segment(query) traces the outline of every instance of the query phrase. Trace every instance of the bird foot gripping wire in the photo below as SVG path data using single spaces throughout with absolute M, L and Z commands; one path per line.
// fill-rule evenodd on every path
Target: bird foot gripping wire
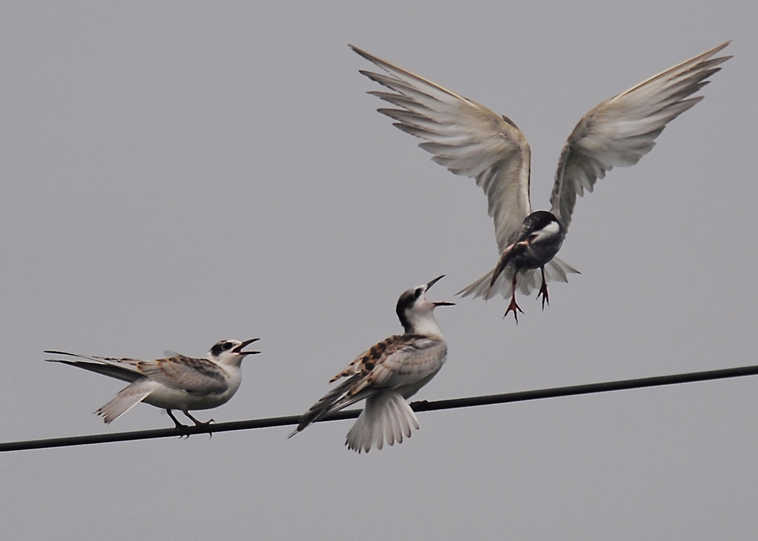
M 188 426 L 181 423 L 175 417 L 170 409 L 166 409 L 167 413 L 174 423 L 176 429 L 179 433 L 179 438 L 181 439 L 185 438 L 189 438 L 190 435 Z
M 171 410 L 167 409 L 166 411 L 175 424 L 175 427 L 180 434 L 180 439 L 187 438 L 191 435 L 189 431 L 190 427 L 179 422 L 173 414 Z M 213 419 L 204 422 L 197 419 L 188 412 L 185 411 L 184 414 L 194 422 L 195 427 L 206 427 L 215 422 Z M 212 431 L 208 430 L 210 438 L 212 438 Z
M 190 419 L 193 421 L 196 427 L 208 427 L 215 422 L 213 418 L 209 420 L 204 422 L 197 419 L 189 413 L 189 411 L 182 412 Z M 208 432 L 211 439 L 212 439 L 213 434 L 209 427 Z

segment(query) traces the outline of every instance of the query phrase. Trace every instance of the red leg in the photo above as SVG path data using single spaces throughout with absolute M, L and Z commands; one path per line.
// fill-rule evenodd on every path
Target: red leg
M 541 267 L 542 280 L 542 284 L 537 296 L 538 300 L 542 295 L 542 308 L 544 311 L 545 304 L 549 305 L 549 301 L 548 290 L 546 282 L 544 267 Z
M 515 296 L 516 292 L 517 279 L 517 275 L 515 272 L 512 281 L 512 298 L 508 307 L 503 317 L 505 318 L 509 312 L 513 312 L 517 324 L 518 322 L 517 312 L 523 312 L 516 302 Z

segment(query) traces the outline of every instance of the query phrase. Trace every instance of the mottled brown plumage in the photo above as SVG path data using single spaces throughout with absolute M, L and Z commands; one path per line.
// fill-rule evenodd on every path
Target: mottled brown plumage
M 418 422 L 414 413 L 405 400 L 411 396 L 436 375 L 444 363 L 447 355 L 447 347 L 433 313 L 435 306 L 452 304 L 445 302 L 429 302 L 424 294 L 439 278 L 425 285 L 405 291 L 399 299 L 397 309 L 398 316 L 406 331 L 404 335 L 393 335 L 378 343 L 359 355 L 343 370 L 330 380 L 332 384 L 344 378 L 301 417 L 297 428 L 291 436 L 329 414 L 337 411 L 365 398 L 367 406 L 348 434 L 347 444 L 350 449 L 368 452 L 373 445 L 381 449 L 385 441 L 391 445 L 410 436 L 412 428 L 418 428 Z

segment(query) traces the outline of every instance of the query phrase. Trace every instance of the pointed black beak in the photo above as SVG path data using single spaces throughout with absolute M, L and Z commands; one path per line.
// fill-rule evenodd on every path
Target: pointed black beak
M 426 286 L 426 291 L 430 288 L 437 282 L 445 276 L 446 275 L 442 275 L 438 277 L 429 282 Z M 440 301 L 438 302 L 434 302 L 432 303 L 436 306 L 451 306 L 455 305 L 455 303 L 444 301 Z
M 239 346 L 235 347 L 232 351 L 235 353 L 245 355 L 259 354 L 259 351 L 242 351 L 246 346 L 250 344 L 259 340 L 259 338 L 254 338 L 242 342 Z
M 446 275 L 442 275 L 432 280 L 426 285 L 426 289 L 428 290 L 429 289 L 436 283 Z

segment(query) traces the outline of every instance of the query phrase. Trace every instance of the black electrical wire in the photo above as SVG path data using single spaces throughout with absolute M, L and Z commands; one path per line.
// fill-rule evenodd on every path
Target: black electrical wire
M 501 394 L 432 401 L 422 401 L 411 403 L 415 412 L 431 411 L 462 408 L 598 393 L 698 382 L 721 379 L 758 375 L 758 366 L 742 367 L 669 375 L 542 389 Z M 273 418 L 227 422 L 198 427 L 191 426 L 182 431 L 176 428 L 161 429 L 34 440 L 0 443 L 0 452 L 76 446 L 124 441 L 131 441 L 243 430 L 298 425 L 299 415 Z M 337 412 L 321 419 L 317 422 L 322 422 L 357 418 L 361 410 L 354 409 Z

